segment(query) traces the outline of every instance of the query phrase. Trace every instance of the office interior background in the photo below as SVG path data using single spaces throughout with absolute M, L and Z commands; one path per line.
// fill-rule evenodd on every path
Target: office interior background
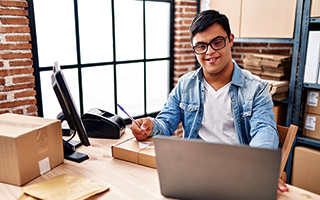
M 168 94 L 180 76 L 198 67 L 195 56 L 191 48 L 188 28 L 194 16 L 201 10 L 214 8 L 223 11 L 228 5 L 229 9 L 224 11 L 230 19 L 231 27 L 237 38 L 232 49 L 233 58 L 243 68 L 246 53 L 292 55 L 289 81 L 290 85 L 286 99 L 273 102 L 285 112 L 280 123 L 286 126 L 293 124 L 300 126 L 296 145 L 301 144 L 316 150 L 320 149 L 319 133 L 314 137 L 304 137 L 304 109 L 309 88 L 317 92 L 320 88 L 317 83 L 306 84 L 303 79 L 308 45 L 309 30 L 319 31 L 319 9 L 320 5 L 318 0 L 286 0 L 265 2 L 256 0 L 221 1 L 215 0 L 98 0 L 87 1 L 79 0 L 59 0 L 50 4 L 42 0 L 14 0 L 0 2 L 0 17 L 1 21 L 0 34 L 0 113 L 10 113 L 55 118 L 61 110 L 52 89 L 51 82 L 52 65 L 54 61 L 58 61 L 64 73 L 76 104 L 81 115 L 94 107 L 118 114 L 127 120 L 125 115 L 118 110 L 117 103 L 123 106 L 133 117 L 155 116 L 166 101 Z M 248 25 L 246 17 L 253 19 Z M 318 176 L 320 181 L 320 170 L 316 170 Z M 283 20 L 285 24 L 274 23 Z M 271 33 L 263 29 L 268 28 Z M 262 35 L 276 33 L 275 35 Z M 320 154 L 317 158 L 319 164 Z M 271 24 L 272 28 L 267 27 Z

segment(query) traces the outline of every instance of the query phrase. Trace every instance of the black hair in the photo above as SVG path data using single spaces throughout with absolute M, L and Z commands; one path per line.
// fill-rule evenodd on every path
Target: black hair
M 231 31 L 228 18 L 224 14 L 220 14 L 218 11 L 214 10 L 206 10 L 197 14 L 195 18 L 193 20 L 191 24 L 189 29 L 191 38 L 191 44 L 192 44 L 194 36 L 198 33 L 204 31 L 210 27 L 215 23 L 217 23 L 221 25 L 226 32 L 229 39 L 229 37 L 231 33 Z

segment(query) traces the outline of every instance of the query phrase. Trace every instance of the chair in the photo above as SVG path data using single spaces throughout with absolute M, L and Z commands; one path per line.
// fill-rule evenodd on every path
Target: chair
M 290 153 L 293 143 L 294 140 L 298 130 L 298 126 L 292 125 L 292 124 L 288 127 L 290 128 L 282 126 L 278 125 L 277 124 L 277 128 L 279 135 L 279 143 L 282 144 L 283 144 L 281 151 L 281 157 L 280 172 L 279 176 L 285 183 L 286 181 L 286 172 L 284 172 L 284 169 L 286 165 L 288 157 Z

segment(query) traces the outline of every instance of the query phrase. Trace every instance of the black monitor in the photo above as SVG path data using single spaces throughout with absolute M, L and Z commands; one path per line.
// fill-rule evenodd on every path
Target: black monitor
M 76 152 L 75 149 L 79 145 L 75 143 L 72 139 L 75 135 L 77 133 L 80 140 L 83 145 L 89 146 L 90 144 L 86 131 L 80 117 L 78 110 L 77 110 L 66 81 L 64 77 L 63 73 L 58 63 L 59 62 L 55 62 L 53 68 L 53 73 L 51 77 L 52 81 L 52 86 L 56 95 L 62 110 L 62 113 L 59 115 L 62 122 L 65 118 L 70 128 L 71 137 L 67 140 L 63 140 L 64 152 L 64 158 L 72 161 L 81 162 L 89 158 L 87 155 L 82 153 Z

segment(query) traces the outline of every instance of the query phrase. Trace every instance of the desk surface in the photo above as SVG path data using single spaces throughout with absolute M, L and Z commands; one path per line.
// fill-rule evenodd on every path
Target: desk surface
M 113 158 L 111 155 L 111 146 L 121 140 L 131 137 L 133 136 L 128 128 L 126 132 L 119 140 L 105 139 L 96 139 L 90 138 L 91 146 L 87 147 L 82 146 L 77 149 L 77 151 L 86 153 L 89 157 L 89 159 L 81 163 L 77 163 L 66 160 L 60 165 L 41 176 L 29 182 L 25 186 L 44 181 L 64 173 L 88 178 L 94 180 L 99 183 L 108 185 L 110 186 L 110 190 L 92 197 L 88 199 L 137 199 L 141 200 L 160 199 L 168 199 L 161 195 L 159 186 L 157 170 L 155 169 L 132 163 Z M 316 199 L 320 200 L 320 196 L 315 194 L 290 185 L 288 185 L 289 191 L 278 196 L 278 200 L 298 199 L 301 200 L 306 199 L 311 200 Z M 13 185 L 0 183 L 0 199 L 5 200 L 18 199 L 23 193 L 20 187 L 14 186 Z

